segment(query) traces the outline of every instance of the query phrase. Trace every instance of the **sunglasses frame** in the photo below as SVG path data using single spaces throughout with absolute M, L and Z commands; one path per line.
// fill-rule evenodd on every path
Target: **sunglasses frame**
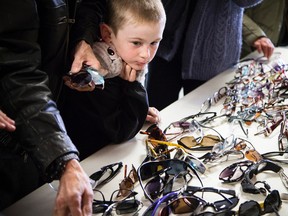
M 284 172 L 283 168 L 275 163 L 274 163 L 271 161 L 264 159 L 250 166 L 246 171 L 243 179 L 241 183 L 242 188 L 243 192 L 255 194 L 259 194 L 263 192 L 262 191 L 261 188 L 257 188 L 253 182 L 251 180 L 253 177 L 262 172 L 267 171 L 273 171 L 274 173 L 278 173 L 280 177 L 283 184 L 288 186 L 288 179 Z
M 95 189 L 95 188 L 103 185 L 109 182 L 119 173 L 123 166 L 123 163 L 121 162 L 116 162 L 118 163 L 114 163 L 107 165 L 106 165 L 100 168 L 100 170 L 95 172 L 89 176 L 92 186 L 93 189 Z M 109 169 L 111 172 L 111 173 L 107 178 L 103 180 L 99 183 L 98 183 L 101 178 Z M 116 167 L 116 169 L 115 170 L 112 168 Z
M 197 172 L 190 164 L 184 161 L 176 159 L 165 159 L 167 160 L 157 161 L 151 161 L 145 162 L 140 165 L 137 170 L 137 173 L 140 185 L 143 191 L 146 198 L 152 203 L 155 201 L 149 196 L 149 195 L 145 189 L 145 186 L 143 185 L 143 181 L 150 179 L 162 173 L 163 173 L 174 176 L 179 174 L 181 172 L 187 170 L 190 168 L 194 174 L 195 174 L 201 185 L 202 187 L 203 185 L 202 181 Z M 146 167 L 150 165 L 151 166 L 158 166 L 163 169 L 159 170 L 156 171 L 156 172 L 152 174 L 149 171 L 150 176 L 148 177 L 142 178 L 142 176 L 141 172 L 145 166 Z M 177 164 L 181 164 L 181 167 L 178 167 L 176 170 L 179 172 L 175 174 L 172 168 L 171 169 L 171 165 L 175 165 Z M 181 171 L 180 168 L 181 168 L 185 169 Z

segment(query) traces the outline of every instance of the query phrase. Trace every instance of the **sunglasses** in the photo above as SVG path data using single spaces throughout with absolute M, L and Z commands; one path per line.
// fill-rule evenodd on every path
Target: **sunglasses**
M 199 176 L 192 166 L 188 163 L 184 161 L 176 159 L 166 159 L 168 160 L 156 161 L 149 161 L 144 163 L 138 168 L 137 172 L 139 180 L 140 185 L 144 193 L 145 197 L 153 203 L 154 199 L 150 196 L 156 192 L 152 190 L 149 189 L 160 188 L 162 187 L 159 184 L 160 181 L 149 181 L 150 187 L 144 186 L 144 181 L 147 181 L 156 177 L 164 173 L 165 175 L 174 176 L 178 176 L 181 174 L 179 173 L 184 173 L 188 171 L 189 170 L 193 172 L 196 176 L 201 184 L 202 186 L 203 184 Z
M 198 187 L 188 186 L 184 192 L 172 192 L 164 196 L 152 204 L 146 211 L 144 215 L 152 215 L 167 216 L 171 214 L 171 213 L 175 214 L 194 213 L 191 215 L 201 215 L 203 210 L 208 207 L 213 207 L 217 211 L 221 211 L 231 209 L 236 206 L 239 200 L 234 190 L 225 190 L 208 187 Z M 199 191 L 203 197 L 203 193 L 208 194 L 212 192 L 217 194 L 221 196 L 221 200 L 214 201 L 210 203 L 200 197 L 195 195 Z M 226 195 L 233 196 L 228 198 L 227 199 Z M 166 203 L 163 208 L 159 207 Z
M 273 190 L 273 191 L 269 193 L 265 199 L 264 203 L 259 204 L 259 203 L 253 200 L 247 201 L 243 203 L 239 206 L 239 208 L 238 212 L 233 211 L 231 210 L 219 212 L 204 212 L 200 214 L 196 215 L 199 216 L 237 216 L 235 215 L 242 216 L 260 216 L 265 214 L 274 212 L 277 216 L 279 216 L 279 215 L 278 211 L 282 203 L 279 193 L 279 191 L 275 190 Z
M 194 137 L 195 136 L 184 136 L 182 137 L 178 140 L 177 141 L 178 144 L 189 150 L 201 151 L 212 150 L 213 146 L 217 143 L 221 141 L 221 139 L 219 136 L 210 134 L 206 134 L 208 135 L 203 136 L 200 142 L 197 141 Z
M 272 171 L 275 173 L 279 174 L 281 180 L 285 187 L 288 188 L 288 177 L 285 175 L 284 170 L 282 167 L 271 161 L 264 159 L 254 164 L 249 167 L 248 168 L 244 175 L 244 177 L 241 183 L 242 189 L 244 192 L 248 193 L 257 194 L 262 193 L 262 192 L 261 188 L 257 188 L 253 182 L 251 181 L 253 177 L 262 172 L 267 171 Z
M 104 166 L 98 171 L 90 175 L 90 179 L 92 186 L 93 189 L 97 187 L 101 186 L 107 183 L 113 179 L 120 171 L 123 166 L 122 162 L 117 162 L 119 163 L 115 163 Z
M 134 189 L 134 184 L 139 181 L 138 180 L 137 172 L 134 166 L 135 165 L 132 165 L 132 169 L 129 172 L 127 176 L 127 165 L 125 165 L 124 172 L 124 179 L 120 182 L 119 187 L 119 191 L 117 195 L 117 197 L 123 197 L 127 196 L 127 192 L 128 194 L 130 190 Z
M 148 139 L 152 140 L 156 140 L 167 141 L 167 139 L 165 135 L 161 129 L 156 125 L 158 124 L 154 124 L 150 126 L 149 126 L 146 131 L 140 131 L 140 134 L 143 134 L 148 135 Z M 153 141 L 149 142 L 154 146 L 154 150 L 156 153 L 157 154 L 164 152 L 162 151 L 167 151 L 168 149 L 167 145 L 161 145 L 163 144 L 157 145 L 160 143 L 154 143 Z
M 288 151 L 275 151 L 271 152 L 267 152 L 263 154 L 262 155 L 263 158 L 269 160 L 273 162 L 279 163 L 288 164 Z M 281 158 L 278 157 L 281 156 Z M 274 158 L 275 157 L 277 158 Z
M 127 196 L 123 199 L 121 200 L 117 199 L 119 198 L 115 195 L 120 191 L 116 190 L 111 194 L 111 196 L 109 200 L 105 200 L 104 194 L 100 191 L 98 190 L 94 190 L 94 197 L 99 197 L 100 195 L 100 198 L 96 199 L 94 198 L 92 205 L 92 210 L 93 214 L 104 213 L 102 214 L 108 216 L 112 215 L 112 212 L 115 211 L 117 215 L 119 215 L 131 213 L 135 213 L 139 211 L 142 207 L 142 203 L 135 198 L 136 194 L 138 193 L 130 190 L 126 192 Z M 141 206 L 141 207 L 139 210 L 139 206 Z
M 258 216 L 263 215 L 267 213 L 272 213 L 273 211 L 277 215 L 279 216 L 278 211 L 282 203 L 279 193 L 279 191 L 275 190 L 274 190 L 270 193 L 269 193 L 265 199 L 263 206 L 263 211 L 259 203 L 253 200 L 247 201 L 241 204 L 239 208 L 238 215 L 241 216 Z
M 206 170 L 206 168 L 203 162 L 196 157 L 191 154 L 192 153 L 187 152 L 185 148 L 181 147 L 183 146 L 175 143 L 174 143 L 163 141 L 156 140 L 152 140 L 148 139 L 149 142 L 153 142 L 155 144 L 160 144 L 175 147 L 177 147 L 172 150 L 176 150 L 174 157 L 176 159 L 182 160 L 188 163 L 197 171 L 203 174 Z M 166 153 L 165 156 L 168 159 L 170 159 L 170 154 L 168 157 Z M 166 149 L 166 151 L 165 154 L 167 151 Z
M 105 83 L 104 79 L 97 70 L 89 66 L 84 64 L 81 70 L 77 73 L 70 74 L 70 73 L 64 76 L 63 79 L 65 80 L 65 84 L 67 81 L 69 85 L 67 85 L 76 89 L 86 89 L 90 91 L 94 90 L 95 87 L 99 89 L 104 89 L 104 83 Z
M 249 160 L 244 160 L 246 161 L 242 161 L 234 163 L 223 169 L 219 175 L 219 179 L 223 181 L 224 183 L 228 183 L 237 182 L 243 179 L 244 175 L 246 171 L 250 166 L 254 164 L 253 162 Z
M 183 188 L 183 186 L 185 187 L 192 178 L 192 175 L 188 172 L 190 171 L 183 171 L 185 172 L 181 172 L 177 175 L 172 177 L 165 173 L 159 174 L 147 182 L 144 188 L 150 197 L 154 200 L 158 199 L 161 195 L 165 195 L 173 191 L 177 191 Z

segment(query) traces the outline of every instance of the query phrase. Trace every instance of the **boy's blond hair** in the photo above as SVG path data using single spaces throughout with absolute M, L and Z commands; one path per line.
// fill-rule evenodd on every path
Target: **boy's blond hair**
M 105 22 L 107 24 L 111 27 L 114 33 L 117 34 L 118 30 L 124 25 L 128 22 L 155 22 L 166 21 L 166 17 L 164 8 L 161 0 L 107 0 L 108 10 Z

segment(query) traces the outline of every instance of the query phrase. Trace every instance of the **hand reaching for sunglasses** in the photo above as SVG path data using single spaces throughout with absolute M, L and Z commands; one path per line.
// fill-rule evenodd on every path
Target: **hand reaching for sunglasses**
M 13 120 L 10 118 L 4 113 L 0 110 L 0 129 L 4 129 L 10 132 L 15 131 L 15 129 L 16 129 L 14 120 Z

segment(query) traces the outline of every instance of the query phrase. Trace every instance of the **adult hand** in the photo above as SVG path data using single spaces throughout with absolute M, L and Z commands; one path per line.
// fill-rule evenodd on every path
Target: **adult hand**
M 120 75 L 119 75 L 121 78 L 130 82 L 134 82 L 136 80 L 137 76 L 137 71 L 130 66 L 126 63 L 124 61 L 123 66 L 124 66 L 122 71 Z
M 101 67 L 100 63 L 97 59 L 93 52 L 92 48 L 87 42 L 83 40 L 79 42 L 75 48 L 74 58 L 73 62 L 71 66 L 70 73 L 76 73 L 80 71 L 84 63 L 85 64 L 91 66 L 91 67 L 96 69 L 101 73 L 103 69 Z M 100 75 L 105 75 L 106 71 L 102 74 Z
M 90 183 L 89 178 L 82 168 L 80 164 L 77 160 L 73 159 L 73 160 L 68 161 L 64 172 L 61 177 L 55 204 L 54 212 L 54 216 L 88 216 L 92 215 L 92 210 L 93 194 L 92 187 Z
M 16 127 L 15 126 L 15 121 L 10 118 L 4 113 L 0 110 L 0 129 L 4 129 L 10 132 L 15 131 Z
M 146 119 L 146 121 L 153 123 L 159 123 L 161 120 L 160 116 L 160 112 L 154 107 L 149 107 L 148 112 Z
M 254 40 L 253 47 L 255 47 L 259 53 L 263 53 L 265 57 L 269 59 L 273 53 L 274 52 L 274 48 L 275 48 L 273 44 L 269 38 L 265 37 L 262 37 L 260 38 L 255 41 Z

